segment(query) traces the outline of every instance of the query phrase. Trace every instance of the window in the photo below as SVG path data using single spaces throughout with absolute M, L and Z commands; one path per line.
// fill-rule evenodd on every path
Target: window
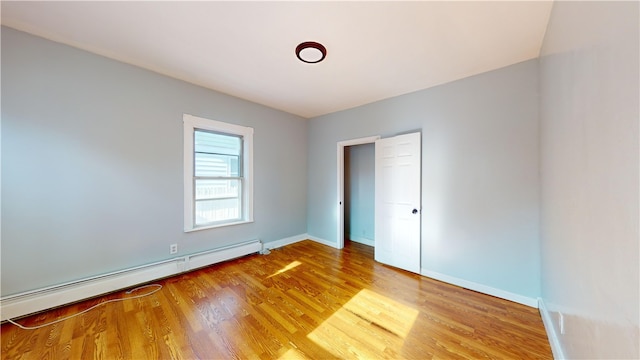
M 236 125 L 197 117 L 185 114 L 183 118 L 184 124 L 184 221 L 185 231 L 192 231 L 253 221 L 252 216 L 252 154 L 253 128 Z

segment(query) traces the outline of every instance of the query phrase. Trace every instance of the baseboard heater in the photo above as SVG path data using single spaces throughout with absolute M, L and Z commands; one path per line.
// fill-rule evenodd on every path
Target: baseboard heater
M 21 293 L 0 298 L 0 321 L 19 317 L 115 291 L 143 283 L 167 277 L 217 263 L 262 251 L 264 246 L 258 239 L 211 250 L 174 258 L 75 281 Z

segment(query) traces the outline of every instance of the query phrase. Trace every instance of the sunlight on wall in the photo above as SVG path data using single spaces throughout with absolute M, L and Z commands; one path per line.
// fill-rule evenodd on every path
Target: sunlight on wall
M 274 276 L 279 275 L 298 266 L 302 264 L 302 263 L 298 261 L 294 261 L 289 264 L 268 277 L 269 278 L 270 278 Z
M 343 306 L 309 334 L 307 337 L 335 356 L 342 358 L 365 358 L 396 357 L 400 355 L 404 340 L 409 333 L 419 313 L 414 309 L 369 290 L 363 289 Z

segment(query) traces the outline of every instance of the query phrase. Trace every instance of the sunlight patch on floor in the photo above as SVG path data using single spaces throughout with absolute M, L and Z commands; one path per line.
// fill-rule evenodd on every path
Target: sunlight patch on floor
M 406 337 L 409 333 L 419 313 L 419 311 L 369 290 L 363 289 L 307 336 L 310 339 L 333 355 L 340 358 L 398 358 Z
M 307 358 L 294 348 L 290 348 L 289 350 L 277 359 L 282 360 L 302 360 L 307 359 Z
M 294 261 L 292 262 L 283 268 L 277 271 L 268 277 L 269 278 L 273 277 L 274 276 L 279 275 L 298 266 L 302 264 L 302 263 L 298 261 Z

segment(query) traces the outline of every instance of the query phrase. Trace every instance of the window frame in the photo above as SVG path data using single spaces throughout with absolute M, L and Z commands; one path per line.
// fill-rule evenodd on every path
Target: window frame
M 253 222 L 253 128 L 218 121 L 194 116 L 187 114 L 183 114 L 184 134 L 184 157 L 183 161 L 184 165 L 184 232 L 189 232 L 222 227 Z M 195 207 L 194 178 L 195 180 L 194 165 L 195 154 L 194 143 L 194 134 L 196 130 L 208 131 L 242 137 L 242 158 L 240 159 L 243 177 L 240 194 L 241 198 L 241 216 L 239 220 L 235 220 L 196 226 L 194 217 Z

